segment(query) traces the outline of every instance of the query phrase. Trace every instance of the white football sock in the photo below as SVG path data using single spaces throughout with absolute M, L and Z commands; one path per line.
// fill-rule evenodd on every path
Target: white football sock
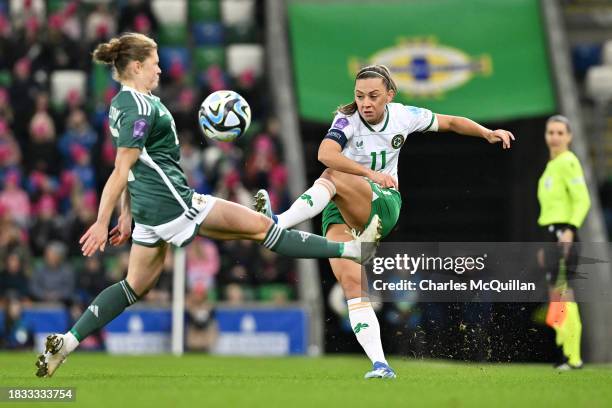
M 282 228 L 290 228 L 308 219 L 310 219 L 322 212 L 325 207 L 330 201 L 336 193 L 335 185 L 327 179 L 319 178 L 314 182 L 313 186 L 303 193 L 291 206 L 288 210 L 281 214 L 277 215 L 278 219 L 277 225 Z
M 68 353 L 70 353 L 79 346 L 79 342 L 73 334 L 69 331 L 64 334 L 65 347 L 67 352 Z
M 372 362 L 381 362 L 388 365 L 384 355 L 380 334 L 380 326 L 376 315 L 368 298 L 354 298 L 347 301 L 349 312 L 349 317 L 352 329 L 356 336 L 358 341 Z

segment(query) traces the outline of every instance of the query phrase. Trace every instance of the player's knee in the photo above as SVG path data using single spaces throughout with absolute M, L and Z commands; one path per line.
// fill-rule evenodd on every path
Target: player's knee
M 361 293 L 361 278 L 360 274 L 343 273 L 339 280 L 345 294 Z
M 328 192 L 331 198 L 335 196 L 337 192 L 336 187 L 334 183 L 328 179 L 323 177 L 321 177 L 316 180 L 315 179 L 314 185 L 318 185 L 324 187 Z
M 333 183 L 334 181 L 334 179 L 338 173 L 334 170 L 328 168 L 324 170 L 320 177 L 322 179 L 328 180 L 329 181 Z

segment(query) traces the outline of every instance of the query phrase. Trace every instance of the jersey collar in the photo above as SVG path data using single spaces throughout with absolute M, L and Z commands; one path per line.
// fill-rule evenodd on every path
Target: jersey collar
M 147 94 L 142 92 L 138 91 L 135 89 L 126 85 L 122 85 L 121 91 L 122 90 L 123 90 L 137 93 L 148 97 L 152 97 L 153 95 L 150 93 Z
M 370 132 L 381 132 L 385 130 L 388 124 L 389 120 L 389 114 L 388 107 L 386 104 L 385 109 L 385 116 L 384 123 L 381 129 L 377 131 L 372 128 L 372 126 L 359 115 L 360 118 L 362 122 Z

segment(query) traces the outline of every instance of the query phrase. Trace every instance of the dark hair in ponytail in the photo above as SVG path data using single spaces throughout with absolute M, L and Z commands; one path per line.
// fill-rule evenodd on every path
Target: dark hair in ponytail
M 390 70 L 384 65 L 370 65 L 362 68 L 358 71 L 355 78 L 355 82 L 360 79 L 375 78 L 381 78 L 386 87 L 387 91 L 392 90 L 397 94 L 397 86 L 391 75 Z M 352 102 L 338 107 L 336 113 L 341 113 L 345 115 L 351 115 L 357 111 L 357 105 L 354 98 Z
M 152 51 L 157 50 L 157 45 L 154 40 L 140 33 L 125 33 L 120 36 L 112 39 L 106 43 L 99 44 L 93 52 L 93 60 L 95 62 L 113 66 L 113 78 L 118 81 L 125 78 L 125 71 L 128 64 L 132 61 L 137 61 L 142 62 L 150 56 Z

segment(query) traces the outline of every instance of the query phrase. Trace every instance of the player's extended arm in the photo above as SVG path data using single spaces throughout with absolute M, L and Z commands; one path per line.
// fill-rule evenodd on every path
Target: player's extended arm
M 137 148 L 127 148 L 119 147 L 117 153 L 114 169 L 106 183 L 101 197 L 97 220 L 80 239 L 79 243 L 82 243 L 82 251 L 85 256 L 92 256 L 97 250 L 104 251 L 105 246 L 108 238 L 108 226 L 116 203 L 126 186 L 130 169 L 138 159 L 141 150 Z
M 501 141 L 504 149 L 510 149 L 511 141 L 515 140 L 514 136 L 511 132 L 501 129 L 491 130 L 467 118 L 449 115 L 436 114 L 439 132 L 449 131 L 468 136 L 482 137 L 491 143 L 496 143 Z
M 392 176 L 374 171 L 342 155 L 341 151 L 341 147 L 336 141 L 328 139 L 324 139 L 320 145 L 318 153 L 318 160 L 330 169 L 350 174 L 366 177 L 376 183 L 386 188 L 398 188 L 397 181 Z

